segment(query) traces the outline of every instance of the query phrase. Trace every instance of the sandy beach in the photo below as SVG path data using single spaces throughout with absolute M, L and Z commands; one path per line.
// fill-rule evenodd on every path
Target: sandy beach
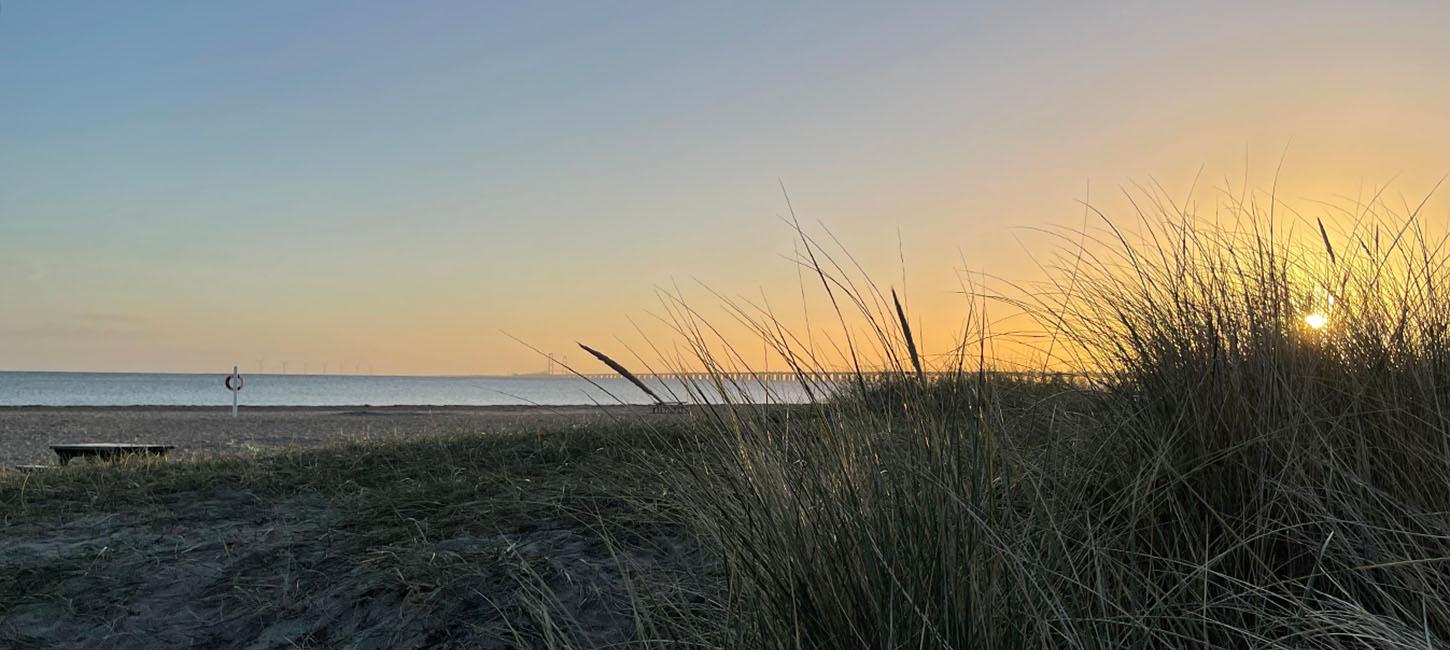
M 177 456 L 210 453 L 234 453 L 288 447 L 312 447 L 342 440 L 471 432 L 543 431 L 585 425 L 597 421 L 646 415 L 649 407 L 617 406 L 536 407 L 530 406 L 458 407 L 357 406 L 349 407 L 246 407 L 238 418 L 232 418 L 227 410 L 210 407 L 0 407 L 0 468 L 56 462 L 50 444 L 110 442 L 175 445 Z
M 157 464 L 98 464 L 0 475 L 0 647 L 112 648 L 169 647 L 286 648 L 298 647 L 491 648 L 540 647 L 551 632 L 535 608 L 534 593 L 552 593 L 586 640 L 576 647 L 624 646 L 636 633 L 630 605 L 631 576 L 667 575 L 688 594 L 713 592 L 712 559 L 682 527 L 661 519 L 649 504 L 664 488 L 658 462 L 648 460 L 647 427 L 677 421 L 680 416 L 646 415 L 648 408 L 293 408 L 253 409 L 237 420 L 208 408 L 21 408 L 0 410 L 0 445 L 7 463 L 50 461 L 49 442 L 135 440 L 176 444 L 184 457 Z M 264 453 L 268 448 L 309 447 L 364 438 L 383 444 L 348 444 L 296 453 Z

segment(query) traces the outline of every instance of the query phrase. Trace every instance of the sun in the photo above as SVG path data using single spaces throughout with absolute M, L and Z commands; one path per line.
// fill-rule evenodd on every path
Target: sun
M 1328 317 L 1322 313 L 1311 313 L 1304 318 L 1304 322 L 1312 329 L 1317 330 L 1322 330 L 1328 325 Z

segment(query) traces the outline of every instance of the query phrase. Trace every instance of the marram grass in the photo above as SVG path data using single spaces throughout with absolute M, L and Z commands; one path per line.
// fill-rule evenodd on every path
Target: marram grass
M 650 637 L 649 645 L 784 648 L 1429 648 L 1450 646 L 1450 326 L 1446 240 L 1426 235 L 1421 216 L 1357 205 L 1326 225 L 1237 205 L 1209 220 L 1166 207 L 1142 212 L 1132 234 L 1111 225 L 1062 237 L 1067 243 L 1046 284 L 971 297 L 972 315 L 960 347 L 926 370 L 902 305 L 802 233 L 805 264 L 840 310 L 840 363 L 860 369 L 875 354 L 881 369 L 844 386 L 815 386 L 809 373 L 826 365 L 780 322 L 728 305 L 798 372 L 816 402 L 783 414 L 738 397 L 719 407 L 682 451 L 692 458 L 667 477 L 680 520 L 720 554 L 725 583 L 717 614 Z M 991 372 L 987 306 L 1019 310 L 1040 325 L 1047 370 L 1075 372 L 1024 377 Z M 739 365 L 696 311 L 673 309 L 677 331 L 707 369 Z

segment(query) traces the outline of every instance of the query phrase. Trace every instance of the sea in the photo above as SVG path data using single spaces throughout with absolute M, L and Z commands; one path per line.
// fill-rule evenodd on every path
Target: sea
M 537 405 L 648 404 L 654 401 L 626 379 L 616 378 L 585 380 L 577 377 L 557 375 L 484 376 L 412 376 L 247 374 L 237 400 L 244 406 L 434 406 L 457 405 L 478 406 Z M 231 406 L 233 396 L 224 384 L 226 374 L 37 372 L 0 372 L 0 406 Z M 742 388 L 755 402 L 801 402 L 807 398 L 799 385 L 789 382 L 772 382 Z M 681 381 L 648 379 L 647 384 L 665 399 L 690 402 L 719 400 L 712 393 L 696 399 Z

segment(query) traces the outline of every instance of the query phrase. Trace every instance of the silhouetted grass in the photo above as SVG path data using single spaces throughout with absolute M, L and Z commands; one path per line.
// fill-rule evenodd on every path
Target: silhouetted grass
M 1245 647 L 1443 647 L 1450 638 L 1450 446 L 1450 359 L 1445 240 L 1425 236 L 1417 213 L 1389 216 L 1379 204 L 1349 209 L 1345 234 L 1238 203 L 1209 223 L 1150 196 L 1133 236 L 1113 227 L 1070 235 L 1051 282 L 984 297 L 1020 309 L 1043 326 L 1047 368 L 1078 372 L 1074 381 L 993 373 L 984 302 L 973 302 L 971 325 L 942 367 L 924 370 L 901 303 L 803 233 L 806 265 L 838 308 L 840 361 L 862 370 L 875 358 L 882 372 L 861 370 L 849 384 L 821 385 L 809 373 L 828 366 L 769 313 L 726 304 L 794 368 L 816 401 L 795 418 L 770 417 L 743 397 L 718 407 L 685 449 L 696 458 L 669 479 L 683 518 L 721 557 L 727 586 L 716 619 L 688 632 L 724 647 L 780 648 Z M 680 305 L 672 312 L 677 331 L 706 368 L 738 367 L 739 360 L 695 311 Z M 1317 330 L 1304 319 L 1319 313 L 1329 324 Z

